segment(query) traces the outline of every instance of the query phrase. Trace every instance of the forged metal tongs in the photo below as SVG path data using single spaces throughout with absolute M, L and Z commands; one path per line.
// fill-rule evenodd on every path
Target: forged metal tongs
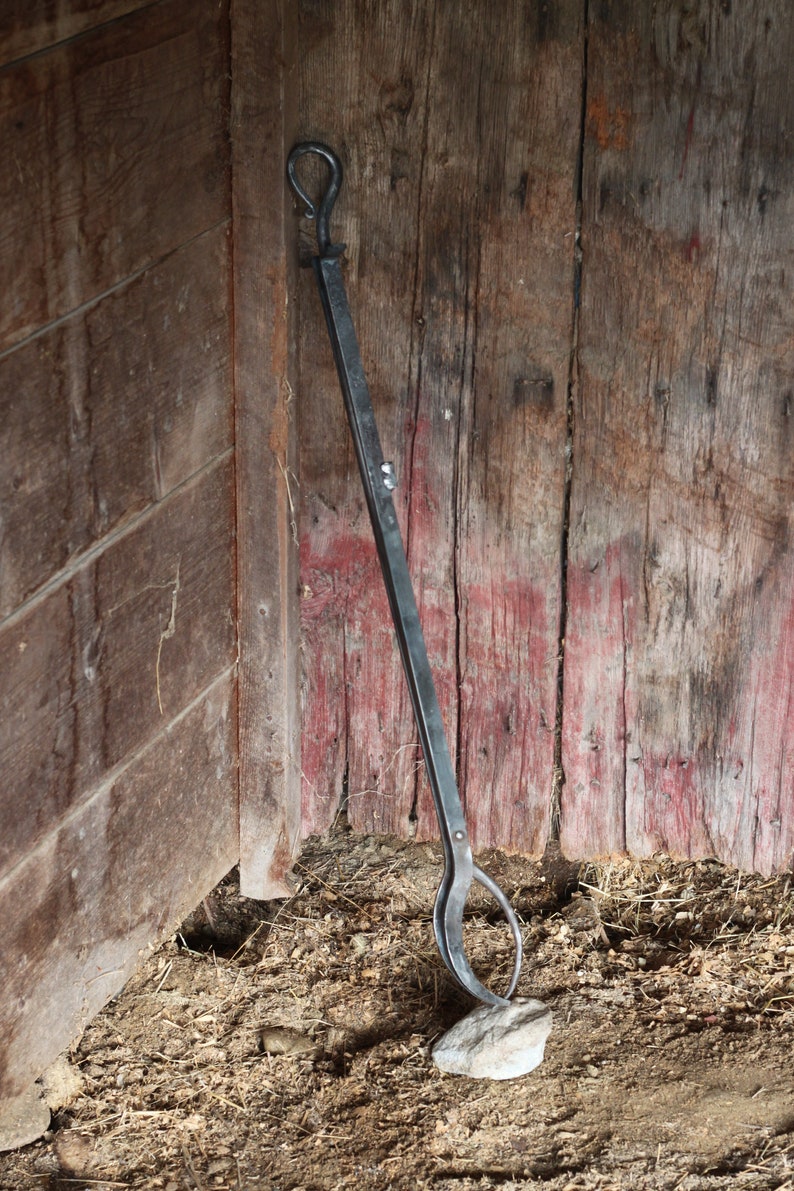
M 384 459 L 340 267 L 344 244 L 331 244 L 329 217 L 341 186 L 342 170 L 338 157 L 328 147 L 315 141 L 296 144 L 289 156 L 287 170 L 290 185 L 305 206 L 305 215 L 316 222 L 318 254 L 312 258 L 371 520 L 444 847 L 445 868 L 434 906 L 434 930 L 441 957 L 460 985 L 474 997 L 489 1004 L 506 1005 L 517 985 L 522 959 L 522 940 L 518 920 L 503 890 L 473 862 L 463 810 L 450 757 L 392 496 L 396 481 L 393 465 Z M 474 879 L 496 899 L 510 926 L 516 950 L 514 969 L 506 997 L 497 996 L 478 979 L 464 951 L 463 918 L 466 900 Z M 308 153 L 324 159 L 330 170 L 329 182 L 319 205 L 312 200 L 296 177 L 296 163 Z

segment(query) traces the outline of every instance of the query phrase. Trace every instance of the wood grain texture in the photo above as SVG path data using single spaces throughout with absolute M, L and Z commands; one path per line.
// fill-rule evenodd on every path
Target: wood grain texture
M 0 318 L 0 350 L 5 349 L 108 289 L 226 217 L 229 203 L 228 98 L 228 14 L 215 0 L 174 0 L 145 9 L 0 72 L 0 134 L 7 166 L 0 176 L 0 282 L 4 297 Z
M 568 581 L 569 610 L 565 657 L 563 848 L 576 858 L 623 849 L 644 856 L 661 847 L 680 855 L 711 855 L 744 868 L 770 872 L 794 860 L 794 537 L 794 336 L 791 227 L 794 216 L 794 164 L 790 136 L 794 106 L 789 77 L 794 45 L 794 13 L 785 0 L 758 0 L 748 18 L 741 6 L 706 0 L 685 7 L 666 0 L 654 5 L 591 5 L 584 167 L 583 272 Z
M 236 742 L 234 680 L 228 669 L 172 722 L 162 728 L 129 765 L 121 768 L 0 882 L 0 911 L 3 921 L 3 995 L 0 999 L 0 1029 L 3 1039 L 3 1062 L 0 1068 L 0 1098 L 22 1091 L 83 1029 L 90 1019 L 133 973 L 141 951 L 174 927 L 234 864 L 237 856 L 238 828 L 235 800 L 228 795 L 235 784 Z
M 6 622 L 0 633 L 0 765 L 3 775 L 3 796 L 0 802 L 0 872 L 6 872 L 114 769 L 136 754 L 232 663 L 236 655 L 234 625 L 233 479 L 230 452 L 61 580 L 56 586 Z
M 0 358 L 0 502 L 3 532 L 0 541 L 0 618 L 4 617 L 92 545 L 158 501 L 232 445 L 230 251 L 228 227 L 220 225 L 115 292 Z
M 242 893 L 258 899 L 289 894 L 286 878 L 299 846 L 300 808 L 300 735 L 297 590 L 298 581 L 295 506 L 297 500 L 295 411 L 290 380 L 294 348 L 287 297 L 294 254 L 285 251 L 285 151 L 292 134 L 288 79 L 295 52 L 294 9 L 289 5 L 262 5 L 250 0 L 233 0 L 233 205 L 235 272 L 235 378 L 240 732 L 240 876 Z
M 328 141 L 341 153 L 348 173 L 331 234 L 347 243 L 346 280 L 386 456 L 395 462 L 400 484 L 396 496 L 430 657 L 476 846 L 494 843 L 541 852 L 547 837 L 552 766 L 564 471 L 566 391 L 570 349 L 579 81 L 583 34 L 578 3 L 562 4 L 545 15 L 519 7 L 458 5 L 451 21 L 445 5 L 305 3 L 302 7 L 300 133 Z M 312 276 L 300 277 L 301 534 L 304 689 L 304 830 L 319 830 L 332 819 L 345 785 L 354 827 L 407 833 L 435 835 L 435 822 L 419 761 L 405 687 Z
M 417 758 L 416 737 L 335 372 L 311 269 L 302 269 L 297 297 L 299 322 L 298 395 L 300 413 L 301 545 L 301 614 L 303 682 L 303 832 L 323 829 L 331 822 L 349 783 L 351 817 L 358 823 L 368 818 L 378 830 L 406 831 L 415 791 Z M 431 40 L 431 8 L 390 4 L 360 6 L 323 3 L 302 7 L 300 29 L 300 136 L 325 140 L 342 155 L 347 176 L 331 222 L 333 238 L 346 243 L 345 277 L 383 445 L 400 478 L 394 500 L 405 534 L 410 478 L 410 430 L 415 399 L 411 387 L 413 341 L 418 329 L 416 303 L 418 209 L 426 83 Z M 304 244 L 305 253 L 317 248 L 313 240 Z M 297 242 L 297 217 L 291 229 Z
M 5 0 L 0 7 L 0 67 L 26 55 L 43 51 L 66 39 L 79 35 L 145 6 L 152 0 Z
M 238 857 L 235 588 L 235 512 L 231 353 L 231 258 L 228 123 L 228 4 L 166 0 L 129 14 L 108 3 L 28 5 L 29 31 L 72 39 L 0 70 L 0 128 L 8 165 L 0 183 L 0 270 L 5 298 L 0 319 L 0 669 L 0 905 L 5 916 L 0 1024 L 4 1040 L 0 1097 L 30 1083 L 130 975 L 141 949 L 163 935 L 232 866 Z M 111 22 L 85 32 L 88 17 Z

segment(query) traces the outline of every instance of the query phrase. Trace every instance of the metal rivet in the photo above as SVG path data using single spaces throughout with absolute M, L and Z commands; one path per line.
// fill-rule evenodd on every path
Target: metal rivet
M 397 479 L 393 463 L 389 462 L 383 462 L 380 468 L 383 478 L 383 483 L 387 490 L 392 491 L 397 487 Z

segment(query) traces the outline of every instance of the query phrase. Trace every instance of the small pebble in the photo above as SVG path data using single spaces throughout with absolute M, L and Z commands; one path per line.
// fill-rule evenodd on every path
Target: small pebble
M 266 1053 L 273 1055 L 296 1055 L 313 1056 L 317 1054 L 319 1050 L 317 1043 L 308 1036 L 291 1029 L 276 1027 L 266 1027 L 261 1030 L 260 1038 L 262 1050 Z

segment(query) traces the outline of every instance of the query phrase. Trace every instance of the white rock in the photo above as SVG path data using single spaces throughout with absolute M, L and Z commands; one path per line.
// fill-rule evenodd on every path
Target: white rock
M 551 1010 L 542 1001 L 518 997 L 506 1006 L 479 1006 L 442 1036 L 433 1048 L 432 1057 L 437 1067 L 446 1073 L 463 1075 L 476 1079 L 505 1080 L 519 1077 L 535 1069 L 543 1060 L 545 1043 L 551 1029 L 553 1016 Z
M 13 1150 L 29 1144 L 39 1138 L 48 1129 L 50 1122 L 50 1111 L 41 1094 L 41 1089 L 37 1084 L 33 1084 L 23 1093 L 13 1098 L 0 1101 L 0 1152 Z

